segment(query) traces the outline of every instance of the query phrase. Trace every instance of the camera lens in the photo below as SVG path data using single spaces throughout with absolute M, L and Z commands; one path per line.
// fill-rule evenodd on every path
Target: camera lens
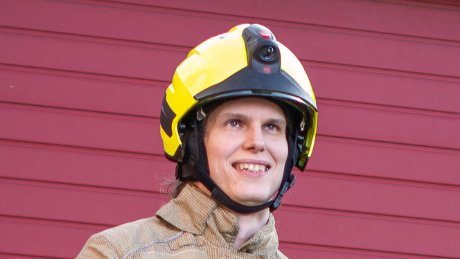
M 276 56 L 276 49 L 272 46 L 265 46 L 260 49 L 259 54 L 260 57 L 263 61 L 270 62 L 274 60 L 275 60 Z

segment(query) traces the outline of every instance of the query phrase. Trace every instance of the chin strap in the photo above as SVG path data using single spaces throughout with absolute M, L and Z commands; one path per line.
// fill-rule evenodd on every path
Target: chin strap
M 288 189 L 292 187 L 295 181 L 295 177 L 292 173 L 298 154 L 296 140 L 288 139 L 289 152 L 284 171 L 282 182 L 275 198 L 263 204 L 254 206 L 248 206 L 240 204 L 234 201 L 223 192 L 210 177 L 206 153 L 203 136 L 203 123 L 200 121 L 194 120 L 194 125 L 184 145 L 185 155 L 183 161 L 179 163 L 176 168 L 176 178 L 182 181 L 200 181 L 211 193 L 211 197 L 227 208 L 239 213 L 251 213 L 268 208 L 272 211 L 276 210 L 280 206 L 282 198 Z M 288 133 L 287 136 L 294 136 Z

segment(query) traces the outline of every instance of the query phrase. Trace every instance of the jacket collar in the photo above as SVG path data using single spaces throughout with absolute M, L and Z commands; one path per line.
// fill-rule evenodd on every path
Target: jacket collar
M 178 196 L 162 207 L 156 214 L 177 228 L 183 231 L 190 232 L 194 234 L 202 234 L 206 226 L 206 222 L 218 205 L 217 203 L 199 189 L 199 188 L 192 184 L 186 184 Z
M 238 231 L 238 223 L 237 216 L 231 211 L 221 206 L 215 201 L 193 184 L 186 184 L 179 195 L 161 208 L 156 215 L 162 218 L 180 230 L 199 235 L 203 234 L 206 227 L 215 228 L 220 233 L 227 243 L 232 244 Z M 249 240 L 238 249 L 239 251 L 251 253 L 259 248 L 263 247 L 265 252 L 273 251 L 278 249 L 278 238 L 276 234 L 274 216 L 270 214 L 268 223 L 261 229 Z

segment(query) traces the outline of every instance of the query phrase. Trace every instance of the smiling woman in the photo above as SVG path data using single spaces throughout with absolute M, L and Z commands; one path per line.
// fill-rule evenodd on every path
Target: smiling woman
M 316 131 L 317 114 L 315 97 L 308 78 L 299 60 L 283 45 L 277 41 L 271 31 L 260 25 L 243 24 L 235 27 L 227 33 L 209 39 L 191 51 L 186 60 L 179 65 L 163 100 L 160 121 L 165 157 L 177 163 L 176 177 L 179 182 L 174 191 L 174 198 L 159 210 L 154 217 L 126 224 L 91 236 L 78 258 L 94 257 L 117 258 L 220 258 L 286 258 L 278 249 L 278 239 L 272 212 L 278 208 L 286 191 L 293 186 L 295 179 L 292 169 L 295 165 L 303 171 L 312 152 Z
M 273 102 L 260 98 L 243 98 L 229 101 L 219 106 L 209 114 L 209 119 L 205 129 L 205 146 L 207 154 L 210 175 L 218 187 L 233 200 L 241 204 L 251 206 L 263 204 L 275 195 L 281 183 L 288 153 L 288 148 L 286 136 L 286 121 L 282 109 Z

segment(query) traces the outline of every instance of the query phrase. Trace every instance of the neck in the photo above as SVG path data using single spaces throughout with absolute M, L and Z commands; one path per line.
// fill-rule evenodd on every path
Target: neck
M 270 213 L 268 208 L 257 212 L 246 214 L 236 213 L 238 221 L 239 230 L 234 242 L 233 247 L 236 250 L 253 236 L 259 230 L 267 224 L 269 217 Z
M 255 212 L 246 214 L 234 212 L 237 217 L 239 230 L 236 236 L 234 241 L 233 248 L 236 250 L 253 236 L 259 230 L 267 224 L 269 217 L 270 213 L 269 208 L 267 208 L 260 211 Z M 195 182 L 199 189 L 206 193 L 210 195 L 209 190 L 200 182 Z

